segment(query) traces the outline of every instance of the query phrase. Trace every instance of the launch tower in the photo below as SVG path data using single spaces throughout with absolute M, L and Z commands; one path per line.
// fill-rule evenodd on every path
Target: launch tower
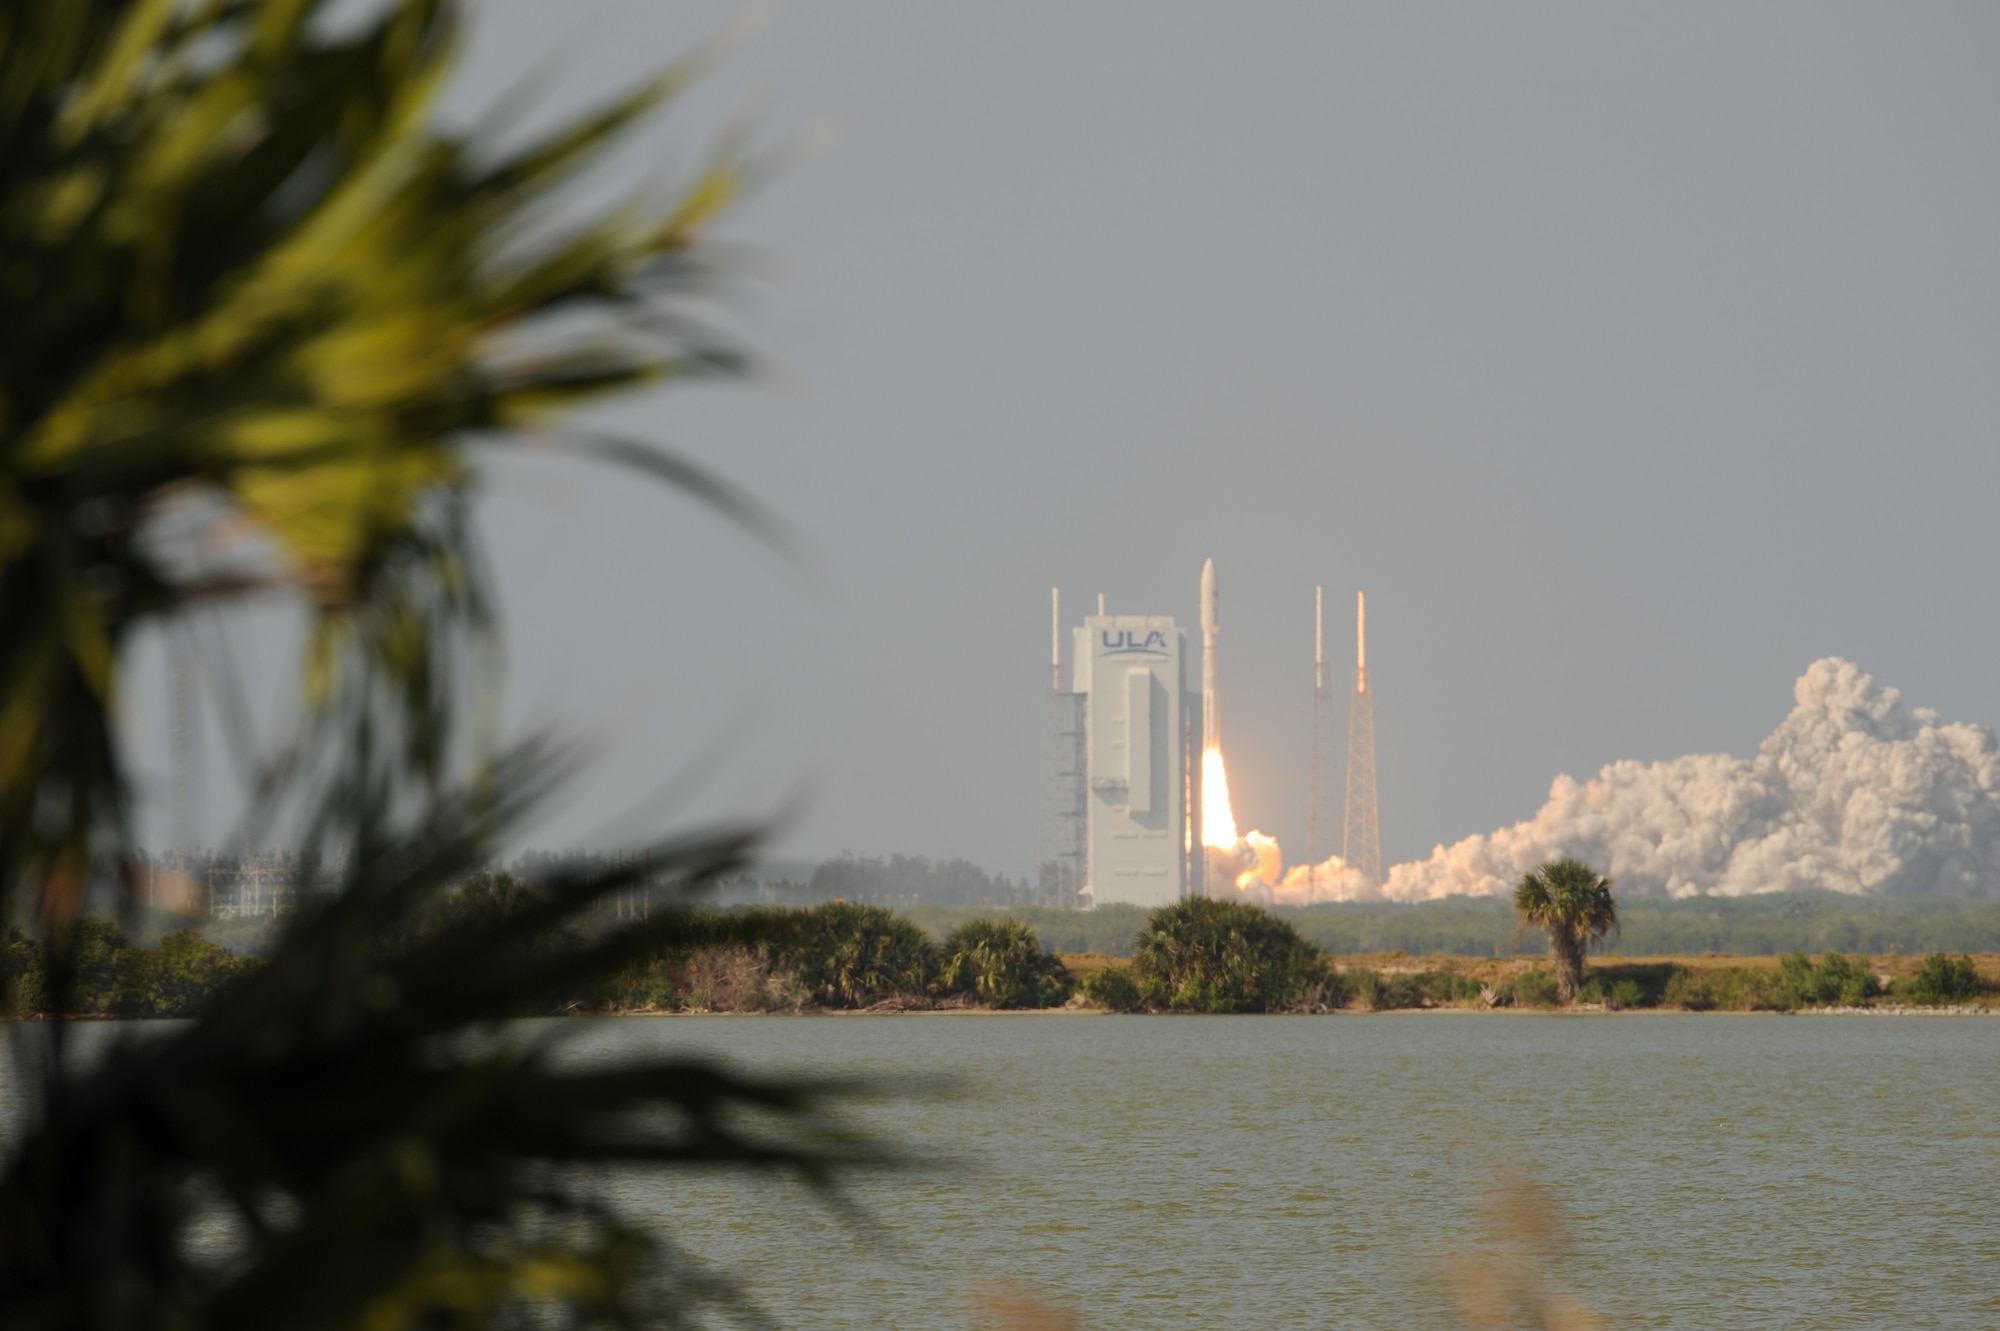
M 1372 698 L 1366 662 L 1365 592 L 1357 592 L 1357 665 L 1350 709 L 1345 820 L 1342 860 L 1351 868 L 1359 871 L 1372 886 L 1381 884 L 1381 868 Z
M 1309 791 L 1309 827 L 1308 864 L 1317 866 L 1334 851 L 1334 839 L 1339 822 L 1340 787 L 1338 783 L 1335 696 L 1324 659 L 1323 618 L 1323 587 L 1315 586 L 1314 676 Z

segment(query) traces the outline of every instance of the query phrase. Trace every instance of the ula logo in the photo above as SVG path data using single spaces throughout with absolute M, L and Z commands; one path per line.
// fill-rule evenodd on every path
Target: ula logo
M 1144 632 L 1143 636 L 1132 630 L 1107 630 L 1101 631 L 1102 654 L 1164 654 L 1167 648 L 1167 640 L 1164 631 L 1156 629 Z

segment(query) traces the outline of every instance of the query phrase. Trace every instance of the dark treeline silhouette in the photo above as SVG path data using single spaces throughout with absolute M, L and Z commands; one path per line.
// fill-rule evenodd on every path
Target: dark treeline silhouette
M 1697 955 L 1782 956 L 1796 951 L 1925 954 L 1939 951 L 2000 952 L 2000 901 L 1929 897 L 1867 898 L 1828 893 L 1777 893 L 1743 897 L 1625 898 L 1619 904 L 1620 930 L 1600 945 L 1606 956 Z M 752 866 L 718 878 L 703 897 L 713 907 L 802 906 L 841 900 L 910 910 L 935 937 L 956 928 L 971 912 L 1007 910 L 1027 919 L 1054 950 L 1128 955 L 1142 910 L 1119 905 L 1088 911 L 1035 905 L 1028 885 L 961 859 L 843 854 L 817 864 L 781 863 Z M 157 909 L 130 930 L 149 946 L 174 929 L 190 927 L 240 954 L 261 954 L 272 923 L 297 906 L 299 877 L 311 874 L 315 891 L 329 890 L 331 865 L 302 863 L 298 855 L 279 850 L 255 854 L 201 852 L 187 856 L 184 870 L 172 854 L 143 855 L 145 896 Z M 1491 957 L 1544 951 L 1545 937 L 1538 929 L 1519 931 L 1508 899 L 1459 897 L 1419 903 L 1344 903 L 1278 910 L 1317 945 L 1335 956 L 1391 952 Z M 567 874 L 584 878 L 637 873 L 632 884 L 600 899 L 592 909 L 600 920 L 643 919 L 667 899 L 663 882 L 644 873 L 643 857 L 618 852 L 527 850 L 491 867 L 529 885 Z
M 935 905 L 1006 908 L 1028 901 L 1027 883 L 989 872 L 963 858 L 935 861 L 923 856 L 868 857 L 845 852 L 814 866 L 779 864 L 752 868 L 721 877 L 708 890 L 708 902 L 717 906 L 806 905 L 838 900 L 897 906 Z M 142 899 L 155 908 L 176 915 L 222 918 L 283 916 L 297 907 L 303 896 L 334 891 L 336 865 L 284 851 L 225 853 L 205 849 L 182 856 L 169 853 L 142 854 L 137 860 Z M 645 853 L 533 849 L 489 866 L 529 885 L 563 877 L 586 879 L 638 873 L 636 882 L 598 902 L 597 912 L 616 918 L 644 917 L 665 901 L 664 888 L 648 874 Z M 116 885 L 106 881 L 94 895 L 109 901 Z
M 1028 901 L 1028 884 L 986 870 L 963 858 L 934 861 L 927 857 L 893 854 L 885 858 L 843 853 L 812 866 L 779 864 L 753 868 L 719 880 L 710 891 L 714 905 L 809 905 L 837 901 L 907 907 L 923 904 L 1008 908 Z M 553 867 L 584 868 L 625 864 L 628 858 L 615 853 L 529 851 L 506 864 L 507 871 L 531 883 Z
M 885 859 L 844 854 L 817 865 L 805 887 L 807 897 L 820 900 L 838 898 L 887 904 L 915 903 L 1003 907 L 1023 903 L 1027 898 L 1027 884 L 989 873 L 962 858 L 936 862 L 922 856 L 892 855 Z

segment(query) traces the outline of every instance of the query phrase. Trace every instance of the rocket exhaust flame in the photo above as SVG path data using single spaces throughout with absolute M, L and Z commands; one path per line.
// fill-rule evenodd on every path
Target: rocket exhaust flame
M 1209 748 L 1203 752 L 1202 783 L 1202 844 L 1208 848 L 1234 852 L 1238 844 L 1239 838 L 1231 806 L 1223 757 L 1219 748 Z
M 1224 759 L 1220 749 L 1210 748 L 1203 752 L 1203 846 L 1234 866 L 1234 883 L 1239 891 L 1250 891 L 1254 886 L 1267 889 L 1281 882 L 1282 860 L 1278 840 L 1256 830 L 1239 834 L 1231 807 Z
M 1282 860 L 1276 840 L 1257 831 L 1239 834 L 1231 806 L 1221 745 L 1218 665 L 1220 620 L 1218 579 L 1212 558 L 1203 565 L 1200 588 L 1200 618 L 1203 646 L 1203 670 L 1202 845 L 1211 855 L 1211 867 L 1233 876 L 1238 891 L 1265 894 L 1281 880 Z M 1230 868 L 1213 864 L 1219 856 Z

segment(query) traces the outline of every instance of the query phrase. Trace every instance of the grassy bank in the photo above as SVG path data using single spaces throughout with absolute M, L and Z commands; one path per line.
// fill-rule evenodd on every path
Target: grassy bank
M 1425 1008 L 1550 1008 L 1556 1006 L 1555 976 L 1542 957 L 1385 949 L 1330 951 L 1308 933 L 1311 913 L 1272 913 L 1229 902 L 1190 902 L 1148 913 L 1129 906 L 1095 911 L 967 911 L 928 906 L 906 914 L 879 907 L 837 902 L 801 909 L 703 910 L 684 915 L 668 943 L 522 1011 L 624 1013 L 1097 1008 L 1137 1011 L 1386 1011 Z M 1747 958 L 1711 950 L 1594 957 L 1577 1001 L 1586 1008 L 1706 1011 L 1784 1011 L 1813 1007 L 2000 1003 L 2000 947 L 1973 956 L 1827 950 Z M 104 921 L 86 921 L 78 948 L 80 1012 L 110 1016 L 187 1016 L 259 964 L 183 929 L 147 947 Z M 532 887 L 489 873 L 441 900 L 436 920 L 386 944 L 391 950 L 425 948 L 431 930 L 476 914 L 517 912 L 537 900 Z M 16 1012 L 33 1015 L 41 1008 L 43 962 L 41 946 L 14 930 L 0 940 L 0 979 L 10 987 Z M 582 949 L 592 941 L 572 931 L 549 928 L 518 940 L 526 956 Z
M 1603 955 L 1635 958 L 1716 953 L 1747 957 L 1773 957 L 1793 953 L 1926 954 L 1941 951 L 2000 954 L 2000 900 L 1975 901 L 1935 898 L 1863 899 L 1828 893 L 1793 893 L 1734 898 L 1664 899 L 1620 898 L 1620 930 L 1606 941 Z M 1540 931 L 1516 932 L 1514 912 L 1507 900 L 1456 898 L 1424 903 L 1343 903 L 1280 911 L 1306 938 L 1336 957 L 1397 952 L 1425 956 L 1436 953 L 1494 959 L 1546 951 Z M 971 918 L 1012 918 L 1028 924 L 1052 951 L 1126 956 L 1147 912 L 1135 906 L 1105 906 L 1092 911 L 918 905 L 905 912 L 935 938 Z
M 1638 957 L 1719 953 L 1750 957 L 1833 951 L 1871 955 L 1932 953 L 1937 951 L 2000 952 L 2000 900 L 1974 901 L 1934 898 L 1865 899 L 1825 892 L 1728 898 L 1708 897 L 1680 900 L 1620 898 L 1618 931 L 1605 941 L 1604 955 Z M 1401 951 L 1417 955 L 1436 953 L 1494 958 L 1520 951 L 1542 952 L 1545 940 L 1537 930 L 1516 935 L 1514 912 L 1508 900 L 1459 898 L 1427 903 L 1343 903 L 1285 912 L 1306 936 L 1336 956 Z
M 1844 954 L 1746 958 L 1714 954 L 1604 958 L 1590 962 L 1578 1005 L 1590 1010 L 1781 1011 L 1837 1006 L 1887 1009 L 1947 1004 L 2000 1009 L 2000 951 L 1965 956 L 1973 981 L 1960 992 L 1938 992 L 1934 978 L 1924 975 L 1937 956 L 1887 954 L 1849 957 Z M 1554 975 L 1542 957 L 1468 958 L 1439 953 L 1423 958 L 1393 951 L 1331 957 L 1344 1010 L 1365 1012 L 1419 1009 L 1556 1008 Z M 1061 956 L 1066 968 L 1081 979 L 1099 971 L 1131 968 L 1131 959 L 1098 953 Z M 1868 977 L 1858 993 L 1855 971 Z

